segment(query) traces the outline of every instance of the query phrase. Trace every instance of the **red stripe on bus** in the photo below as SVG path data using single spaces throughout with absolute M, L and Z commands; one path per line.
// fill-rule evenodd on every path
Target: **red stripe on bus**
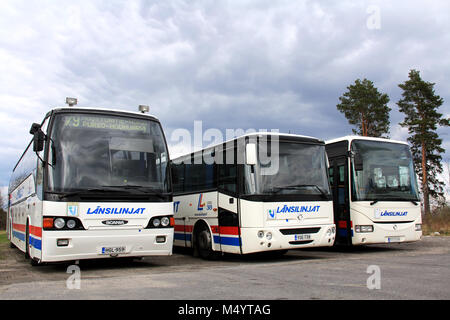
M 42 238 L 42 228 L 40 227 L 32 226 L 28 227 L 30 228 L 30 234 L 31 234 L 38 237 Z
M 29 230 L 30 234 L 38 237 L 42 238 L 42 228 L 40 227 L 33 226 L 29 226 Z M 13 229 L 20 232 L 26 232 L 26 225 L 22 224 L 13 224 Z
M 187 225 L 188 226 L 180 225 L 175 225 L 174 227 L 174 231 L 181 232 L 192 232 L 193 228 L 193 226 Z
M 219 226 L 219 229 L 221 236 L 222 234 L 227 235 L 239 235 L 239 227 L 223 226 Z
M 338 228 L 347 228 L 347 221 L 338 221 Z
M 211 228 L 212 233 L 216 234 L 231 235 L 239 235 L 239 227 L 229 226 L 210 226 Z M 174 231 L 178 232 L 182 232 L 191 233 L 193 230 L 193 226 L 189 225 L 183 226 L 185 225 L 175 225 L 174 227 Z
M 13 229 L 17 230 L 15 231 L 25 232 L 26 230 L 26 225 L 20 224 L 13 224 Z

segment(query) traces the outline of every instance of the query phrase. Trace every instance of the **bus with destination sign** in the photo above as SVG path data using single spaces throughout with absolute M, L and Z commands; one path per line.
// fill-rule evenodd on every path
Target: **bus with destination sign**
M 419 193 L 412 155 L 408 144 L 404 142 L 386 139 L 355 136 L 347 136 L 325 142 L 330 165 L 329 169 L 330 183 L 333 190 L 335 222 L 337 228 L 336 245 L 357 245 L 364 244 L 410 242 L 420 240 L 422 235 L 422 225 Z
M 69 107 L 54 108 L 47 113 L 41 123 L 33 123 L 30 132 L 33 137 L 14 168 L 9 185 L 9 202 L 7 218 L 7 233 L 11 244 L 25 253 L 33 265 L 41 263 L 112 257 L 139 257 L 155 255 L 171 255 L 173 242 L 173 203 L 168 150 L 164 134 L 158 119 L 145 113 L 146 108 L 140 108 L 142 112 L 134 112 L 93 108 L 83 108 L 68 105 Z
M 174 208 L 175 224 L 174 245 L 191 248 L 203 258 L 207 259 L 216 257 L 222 253 L 244 254 L 271 251 L 275 253 L 283 253 L 290 249 L 325 246 L 332 246 L 334 242 L 335 228 L 333 217 L 332 199 L 327 174 L 327 161 L 324 142 L 315 138 L 289 134 L 267 133 L 254 133 L 245 135 L 217 145 L 177 158 L 172 161 L 172 173 L 174 189 Z

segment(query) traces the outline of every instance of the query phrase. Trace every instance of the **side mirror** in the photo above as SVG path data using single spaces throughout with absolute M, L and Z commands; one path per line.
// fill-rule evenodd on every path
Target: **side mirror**
M 45 134 L 44 133 L 41 129 L 41 127 L 39 124 L 35 123 L 32 125 L 29 133 L 34 135 L 33 142 L 33 150 L 34 152 L 38 152 L 43 151 L 44 147 Z
M 358 152 L 356 152 L 354 156 L 354 166 L 356 171 L 362 171 L 363 169 L 363 159 L 360 153 Z
M 256 165 L 257 163 L 257 151 L 256 144 L 250 143 L 246 145 L 246 164 L 249 165 Z

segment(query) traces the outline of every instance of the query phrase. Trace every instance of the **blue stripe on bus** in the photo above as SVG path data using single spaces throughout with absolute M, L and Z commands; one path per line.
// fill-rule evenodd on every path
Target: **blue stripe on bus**
M 217 243 L 219 243 L 224 245 L 239 246 L 240 246 L 240 239 L 238 238 L 229 237 L 217 236 L 215 234 L 214 238 L 214 242 Z
M 177 240 L 186 241 L 184 240 L 188 241 L 191 241 L 191 236 L 192 238 L 191 234 L 178 233 L 174 233 L 174 239 Z
M 346 228 L 340 228 L 342 229 L 338 229 L 338 232 L 339 236 L 343 237 L 347 237 L 348 233 Z M 351 230 L 351 234 L 352 238 L 354 236 L 353 231 L 354 230 Z
M 181 233 L 174 233 L 174 239 L 177 240 L 183 240 L 184 242 L 185 238 L 185 235 Z
M 39 250 L 43 249 L 42 248 L 42 241 L 39 239 L 33 238 L 35 237 L 30 236 L 29 241 L 30 241 L 30 245 L 31 245 L 35 248 Z
M 13 231 L 13 236 L 18 239 L 22 241 L 25 241 L 25 234 L 17 231 Z
M 40 239 L 35 238 L 32 236 L 29 237 L 30 245 L 39 250 L 42 250 L 42 240 Z M 13 236 L 18 239 L 22 241 L 25 241 L 25 234 L 17 231 L 13 231 Z
M 240 240 L 239 238 L 227 237 L 216 235 L 214 235 L 213 239 L 215 243 L 226 245 L 235 246 L 240 246 Z M 183 234 L 185 233 L 174 233 L 174 239 L 176 240 L 187 241 L 191 241 L 192 237 L 193 236 L 189 233 Z

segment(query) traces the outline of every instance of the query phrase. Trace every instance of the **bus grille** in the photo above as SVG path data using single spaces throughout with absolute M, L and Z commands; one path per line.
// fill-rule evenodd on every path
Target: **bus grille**
M 320 229 L 320 227 L 313 227 L 311 228 L 304 228 L 286 229 L 280 229 L 280 232 L 284 235 L 304 234 L 308 234 L 317 233 Z
M 313 240 L 306 240 L 302 241 L 290 241 L 289 244 L 293 245 L 297 245 L 308 244 L 313 242 Z

